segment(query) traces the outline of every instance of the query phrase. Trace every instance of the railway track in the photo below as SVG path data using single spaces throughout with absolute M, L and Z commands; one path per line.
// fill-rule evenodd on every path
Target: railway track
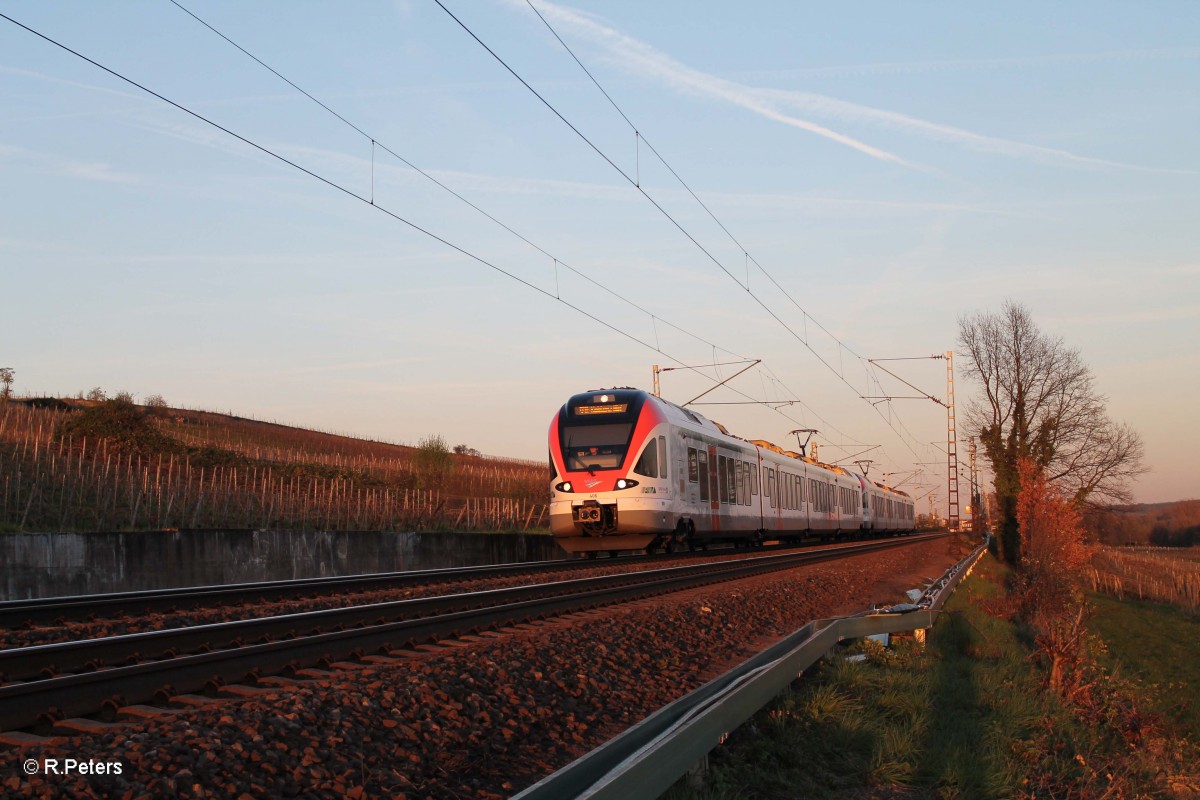
M 254 683 L 269 675 L 292 674 L 309 666 L 327 667 L 342 660 L 392 652 L 403 648 L 530 621 L 854 555 L 900 547 L 944 535 L 934 534 L 803 550 L 731 561 L 709 562 L 552 583 L 318 611 L 121 636 L 18 648 L 0 652 L 0 675 L 15 682 L 0 686 L 0 730 L 49 729 L 59 720 L 147 702 L 164 703 L 176 695 L 215 689 L 230 683 Z
M 0 601 L 0 629 L 18 629 L 23 627 L 52 625 L 98 618 L 184 611 L 204 608 L 365 592 L 414 586 L 487 579 L 548 572 L 593 569 L 600 564 L 612 563 L 629 564 L 647 563 L 666 558 L 702 558 L 716 554 L 742 552 L 732 548 L 714 549 L 705 552 L 623 556 L 615 560 L 570 559 L 457 568 L 367 574 L 331 577 L 110 593 L 20 600 Z M 794 549 L 794 545 L 760 548 L 758 552 L 769 552 L 773 549 Z

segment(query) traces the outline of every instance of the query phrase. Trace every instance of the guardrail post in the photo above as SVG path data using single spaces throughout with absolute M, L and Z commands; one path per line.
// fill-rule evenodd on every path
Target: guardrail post
M 689 786 L 695 790 L 699 790 L 703 787 L 704 777 L 708 770 L 709 764 L 709 754 L 707 753 L 691 767 L 686 774 L 686 779 Z

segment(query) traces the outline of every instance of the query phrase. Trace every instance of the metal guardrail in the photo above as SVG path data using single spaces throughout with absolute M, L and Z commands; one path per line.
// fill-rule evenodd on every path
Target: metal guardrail
M 856 616 L 814 621 L 767 650 L 667 706 L 597 748 L 516 795 L 512 800 L 560 800 L 567 797 L 591 800 L 654 800 L 709 753 L 724 737 L 780 694 L 802 671 L 830 651 L 840 640 L 933 627 L 934 618 L 952 591 L 985 552 L 985 545 L 980 546 L 927 589 L 918 603 L 895 606 L 886 613 L 865 612 Z

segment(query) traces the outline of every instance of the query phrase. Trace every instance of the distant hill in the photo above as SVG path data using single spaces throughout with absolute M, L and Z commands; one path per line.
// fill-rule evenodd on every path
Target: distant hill
M 1116 506 L 1089 512 L 1087 522 L 1102 543 L 1117 545 L 1136 545 L 1185 546 L 1200 545 L 1200 500 L 1185 500 L 1173 502 Z
M 546 466 L 540 462 L 482 455 L 463 444 L 453 449 L 434 436 L 413 447 L 306 429 L 217 412 L 133 404 L 128 398 L 89 400 L 71 398 L 29 398 L 12 401 L 0 415 L 0 529 L 41 530 L 156 529 L 204 527 L 335 529 L 461 529 L 534 528 L 545 524 L 548 495 Z

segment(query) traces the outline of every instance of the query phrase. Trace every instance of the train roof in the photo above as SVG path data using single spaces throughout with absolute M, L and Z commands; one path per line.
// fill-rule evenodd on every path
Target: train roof
M 613 399 L 630 400 L 637 398 L 640 404 L 648 401 L 654 403 L 669 417 L 681 421 L 687 421 L 711 432 L 746 442 L 762 449 L 846 476 L 859 477 L 839 466 L 828 464 L 793 451 L 785 450 L 771 442 L 761 439 L 747 440 L 730 433 L 724 426 L 698 413 L 643 390 L 632 387 L 615 387 L 611 389 L 598 389 L 575 395 L 568 402 L 569 406 L 594 394 L 605 393 L 621 396 Z M 909 494 L 879 483 L 871 482 L 880 490 L 908 498 Z

